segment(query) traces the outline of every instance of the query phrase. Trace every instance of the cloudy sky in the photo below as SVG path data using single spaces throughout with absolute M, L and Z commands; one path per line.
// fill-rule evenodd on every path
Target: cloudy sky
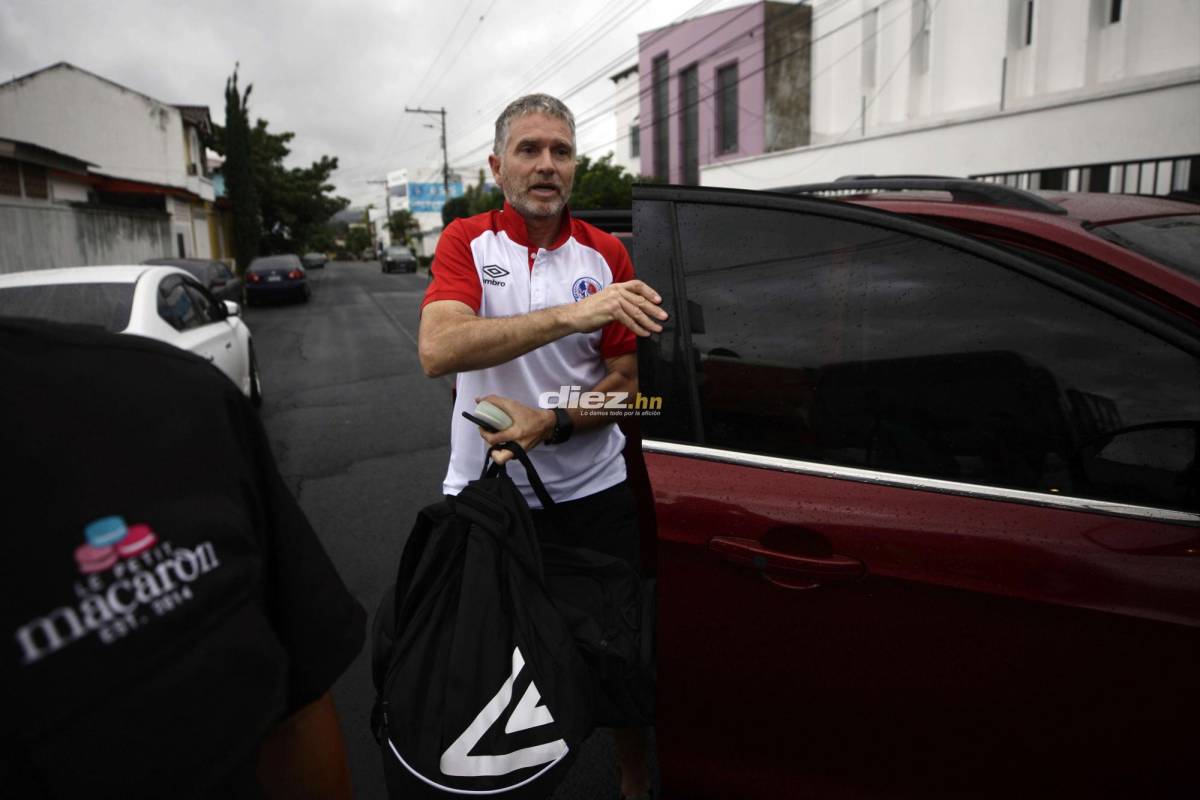
M 637 34 L 679 19 L 741 4 L 740 0 L 613 0 L 609 2 L 567 2 L 560 0 L 212 0 L 203 3 L 168 0 L 4 0 L 0 5 L 0 78 L 7 80 L 63 60 L 168 103 L 208 104 L 215 121 L 224 124 L 223 83 L 239 62 L 241 84 L 252 83 L 251 114 L 268 120 L 273 131 L 294 131 L 292 165 L 305 165 L 323 154 L 338 156 L 337 192 L 359 205 L 382 197 L 382 189 L 366 182 L 403 167 L 419 178 L 440 174 L 441 155 L 438 131 L 422 126 L 437 119 L 404 113 L 404 105 L 446 109 L 451 165 L 470 175 L 483 160 L 496 114 L 507 100 L 527 91 L 544 91 L 564 96 L 579 118 L 613 106 L 613 86 L 607 77 L 635 60 Z M 607 152 L 617 135 L 609 114 L 579 132 L 580 151 Z

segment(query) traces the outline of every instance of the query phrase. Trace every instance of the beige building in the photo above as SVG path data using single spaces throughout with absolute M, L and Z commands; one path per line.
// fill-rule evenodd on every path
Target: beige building
M 165 212 L 170 219 L 170 244 L 160 256 L 229 258 L 214 203 L 215 195 L 203 144 L 212 127 L 207 106 L 169 104 L 62 61 L 0 85 L 0 136 L 60 152 L 91 163 L 93 180 L 88 195 L 93 203 L 112 208 Z

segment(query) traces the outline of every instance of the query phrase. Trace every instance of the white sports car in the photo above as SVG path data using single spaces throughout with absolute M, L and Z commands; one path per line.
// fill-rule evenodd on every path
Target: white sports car
M 0 275 L 0 316 L 29 317 L 61 322 L 100 326 L 110 331 L 144 336 L 160 340 L 192 352 L 208 360 L 226 374 L 256 406 L 261 404 L 262 389 L 250 332 L 242 319 L 238 303 L 217 300 L 188 273 L 176 267 L 142 265 L 83 267 L 28 271 Z

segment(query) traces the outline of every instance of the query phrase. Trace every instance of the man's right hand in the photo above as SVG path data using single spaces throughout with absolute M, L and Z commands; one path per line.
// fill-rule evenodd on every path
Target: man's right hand
M 663 331 L 659 322 L 668 319 L 668 313 L 660 307 L 663 298 L 642 280 L 635 280 L 611 284 L 603 290 L 568 307 L 568 318 L 572 327 L 576 332 L 583 333 L 594 331 L 613 321 L 619 322 L 637 335 L 643 337 Z

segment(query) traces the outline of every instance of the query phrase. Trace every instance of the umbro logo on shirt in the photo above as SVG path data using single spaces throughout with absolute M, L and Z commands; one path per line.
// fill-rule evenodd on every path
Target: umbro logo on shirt
M 505 281 L 499 279 L 510 275 L 510 271 L 497 265 L 486 265 L 481 270 L 485 277 L 481 280 L 485 284 L 503 287 L 507 285 Z

